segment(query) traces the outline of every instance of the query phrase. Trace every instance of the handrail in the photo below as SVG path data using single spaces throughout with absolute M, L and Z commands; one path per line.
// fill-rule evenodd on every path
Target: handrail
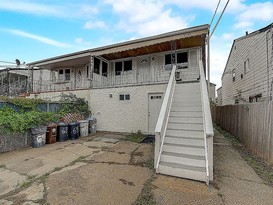
M 202 105 L 204 130 L 204 134 L 205 152 L 205 156 L 206 170 L 206 174 L 207 178 L 206 183 L 209 184 L 209 179 L 210 175 L 209 166 L 208 148 L 207 137 L 213 136 L 214 135 L 210 109 L 209 103 L 208 88 L 206 82 L 203 66 L 203 62 L 201 61 L 199 61 L 200 75 L 200 86 L 202 98 Z
M 173 65 L 172 70 L 166 91 L 164 97 L 159 115 L 155 130 L 155 163 L 154 165 L 156 170 L 158 168 L 160 160 L 160 155 L 161 155 L 167 126 L 167 120 L 169 116 L 170 112 L 170 109 L 173 97 L 174 90 L 176 81 L 175 80 L 176 65 Z

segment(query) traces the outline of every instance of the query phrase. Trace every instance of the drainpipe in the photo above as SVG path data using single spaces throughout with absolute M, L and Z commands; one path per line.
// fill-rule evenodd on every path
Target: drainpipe
M 9 70 L 10 70 L 8 67 L 7 72 L 7 85 L 8 83 L 7 90 L 7 96 L 10 96 L 10 74 Z
M 208 52 L 207 57 L 207 69 L 208 83 L 207 81 L 208 85 L 208 95 L 210 100 L 210 31 L 208 31 L 208 35 L 207 40 L 208 41 L 207 44 L 207 48 Z
M 269 98 L 269 65 L 268 56 L 269 58 L 268 53 L 269 49 L 268 48 L 268 34 L 270 30 L 270 28 L 266 33 L 266 49 L 267 53 L 266 51 L 267 65 L 267 101 L 271 100 Z

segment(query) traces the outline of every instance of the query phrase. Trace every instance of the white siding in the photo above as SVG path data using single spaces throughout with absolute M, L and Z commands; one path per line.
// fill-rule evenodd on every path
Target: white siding
M 264 101 L 270 93 L 268 93 L 268 88 L 270 91 L 270 86 L 272 79 L 272 63 L 270 66 L 270 59 L 272 59 L 272 30 L 269 34 L 266 31 L 258 33 L 258 32 L 237 40 L 235 40 L 229 59 L 227 63 L 225 71 L 222 77 L 222 101 L 223 105 L 231 104 L 235 104 L 235 97 L 240 91 L 242 100 L 241 99 L 240 103 L 249 101 L 249 97 L 257 95 L 262 94 Z M 249 70 L 246 74 L 244 71 L 244 62 L 249 58 Z M 232 70 L 235 70 L 236 77 L 234 82 L 232 79 Z M 270 68 L 268 69 L 268 59 Z M 268 53 L 266 52 L 268 47 Z

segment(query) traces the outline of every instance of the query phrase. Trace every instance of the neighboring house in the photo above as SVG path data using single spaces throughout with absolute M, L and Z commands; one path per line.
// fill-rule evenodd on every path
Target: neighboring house
M 126 42 L 87 50 L 30 63 L 29 69 L 35 68 L 48 69 L 51 73 L 51 80 L 39 80 L 39 91 L 33 87 L 34 94 L 30 96 L 57 101 L 61 93 L 69 92 L 86 99 L 89 103 L 92 112 L 98 120 L 97 129 L 102 131 L 123 132 L 135 132 L 139 130 L 144 133 L 156 135 L 155 150 L 155 167 L 157 172 L 204 181 L 213 180 L 212 142 L 213 132 L 209 107 L 209 101 L 204 73 L 206 73 L 206 46 L 209 30 L 208 24 Z
M 234 40 L 229 56 L 225 69 L 222 75 L 222 104 L 225 105 L 230 104 L 245 103 L 260 102 L 258 101 L 272 100 L 273 76 L 273 40 L 272 42 L 273 34 L 273 30 L 272 28 L 273 24 L 266 27 L 253 32 L 244 36 Z
M 212 83 L 210 83 L 210 88 L 209 86 L 210 91 L 209 89 L 209 95 L 210 101 L 215 102 L 216 98 L 215 94 L 216 92 L 215 87 L 216 89 L 216 84 Z
M 22 68 L 18 67 L 14 68 L 9 68 L 1 69 L 0 72 L 0 95 L 5 96 L 15 97 L 21 95 L 19 94 L 27 93 L 30 89 L 31 91 L 34 85 L 36 89 L 37 88 L 39 87 L 33 83 L 36 82 L 41 79 L 41 72 L 43 75 L 43 79 L 49 79 L 49 77 L 50 71 L 46 70 L 43 74 L 43 71 L 39 69 L 39 70 L 36 69 L 30 70 L 27 68 Z
M 221 87 L 217 89 L 217 105 L 220 106 L 222 105 L 222 87 Z

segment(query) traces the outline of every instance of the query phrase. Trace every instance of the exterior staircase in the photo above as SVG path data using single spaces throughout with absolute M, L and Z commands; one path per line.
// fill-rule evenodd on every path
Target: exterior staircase
M 193 83 L 176 83 L 171 106 L 169 118 L 167 123 L 167 127 L 158 168 L 158 172 L 163 174 L 192 179 L 202 181 L 206 181 L 206 166 L 205 151 L 204 132 L 202 108 L 201 101 L 200 84 L 198 81 Z

